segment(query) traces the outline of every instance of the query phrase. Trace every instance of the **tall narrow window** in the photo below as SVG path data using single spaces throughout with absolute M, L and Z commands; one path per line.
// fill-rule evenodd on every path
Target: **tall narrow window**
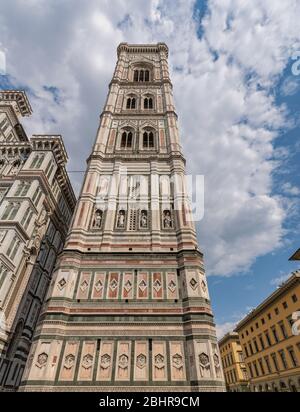
M 131 131 L 123 131 L 121 138 L 121 145 L 120 145 L 122 149 L 127 149 L 132 148 L 133 135 Z
M 20 203 L 16 203 L 10 202 L 6 207 L 2 216 L 2 220 L 11 220 L 15 217 L 20 206 Z
M 135 109 L 136 107 L 136 98 L 134 97 L 129 97 L 128 99 L 127 97 L 126 108 L 127 109 Z
M 150 97 L 146 97 L 144 100 L 144 109 L 153 109 L 153 99 Z
M 279 369 L 276 355 L 277 354 L 273 353 L 271 355 L 275 369 L 278 373 Z
M 22 219 L 21 220 L 21 225 L 24 226 L 26 220 L 29 214 L 31 209 L 29 208 L 31 207 L 27 207 L 27 208 L 24 214 L 23 215 Z
M 33 212 L 31 210 L 24 224 L 24 228 L 26 231 L 30 223 L 33 216 Z
M 14 236 L 11 242 L 10 243 L 9 248 L 8 246 L 7 253 L 6 251 L 8 257 L 11 257 L 12 251 L 13 251 L 16 244 L 18 240 L 17 236 Z
M 291 346 L 289 349 L 288 347 L 288 351 L 293 365 L 293 367 L 297 367 L 298 365 L 298 361 L 293 348 Z
M 271 329 L 276 343 L 280 342 L 279 341 L 279 340 L 276 328 L 274 325 Z
M 265 362 L 267 366 L 268 372 L 268 373 L 272 373 L 271 365 L 270 364 L 269 357 L 267 356 L 265 356 Z
M 28 182 L 23 182 L 25 181 L 21 182 L 20 182 L 15 193 L 15 196 L 26 196 L 28 192 L 30 185 L 30 183 Z
M 20 240 L 18 239 L 15 244 L 10 257 L 13 261 L 15 257 L 20 245 Z
M 143 134 L 143 148 L 149 149 L 150 148 L 154 148 L 154 135 L 152 131 L 145 131 Z
M 288 366 L 286 358 L 284 351 L 285 350 L 280 350 L 279 353 L 284 369 L 288 369 Z
M 281 332 L 283 336 L 283 338 L 287 339 L 288 338 L 288 334 L 286 330 L 285 325 L 283 323 L 283 322 L 279 324 L 279 326 L 281 330 Z
M 45 155 L 44 153 L 39 153 L 41 154 L 36 154 L 30 166 L 30 168 L 34 168 L 36 169 L 40 168 L 41 165 L 44 159 Z
M 2 265 L 0 265 L 0 290 L 1 288 L 8 273 L 8 272 L 7 268 Z
M 258 363 L 259 363 L 262 374 L 263 376 L 265 373 L 265 372 L 262 359 L 260 359 L 262 358 L 258 359 Z
M 137 69 L 139 70 L 134 70 L 134 74 L 133 79 L 135 82 L 149 82 L 150 80 L 150 71 L 147 69 Z

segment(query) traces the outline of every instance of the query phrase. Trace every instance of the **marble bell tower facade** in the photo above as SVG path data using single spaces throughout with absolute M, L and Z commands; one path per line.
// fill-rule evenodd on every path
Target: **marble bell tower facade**
M 223 374 L 203 264 L 203 256 L 199 250 L 185 190 L 185 161 L 181 149 L 171 82 L 168 67 L 168 47 L 163 43 L 151 45 L 131 45 L 123 43 L 118 46 L 118 58 L 92 152 L 89 158 L 85 178 L 64 249 L 57 262 L 56 269 L 40 319 L 24 374 L 21 390 L 78 391 L 224 391 Z

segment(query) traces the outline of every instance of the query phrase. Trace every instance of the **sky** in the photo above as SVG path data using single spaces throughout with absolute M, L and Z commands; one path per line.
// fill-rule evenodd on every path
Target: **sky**
M 299 246 L 299 204 L 300 186 L 299 177 L 300 143 L 299 137 L 300 89 L 300 40 L 299 24 L 300 1 L 294 0 L 155 0 L 0 0 L 0 89 L 18 88 L 27 91 L 34 114 L 23 122 L 28 134 L 62 134 L 69 156 L 68 170 L 75 192 L 79 191 L 83 175 L 73 171 L 84 170 L 92 146 L 116 61 L 116 48 L 120 42 L 137 43 L 166 42 L 169 48 L 170 75 L 174 86 L 175 103 L 179 117 L 180 137 L 187 163 L 187 173 L 205 176 L 205 217 L 196 225 L 200 248 L 204 253 L 211 298 L 219 336 L 233 328 L 235 324 L 283 282 L 300 264 L 287 260 Z

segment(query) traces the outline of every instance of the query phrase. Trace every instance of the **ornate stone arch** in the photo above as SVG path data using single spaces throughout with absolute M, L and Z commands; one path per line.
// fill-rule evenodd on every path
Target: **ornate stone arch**
M 128 150 L 132 151 L 135 149 L 137 136 L 136 128 L 131 125 L 130 122 L 126 122 L 125 124 L 121 125 L 118 129 L 117 137 L 116 142 L 116 150 Z
M 140 150 L 149 150 L 154 151 L 152 150 L 157 150 L 158 146 L 158 133 L 157 128 L 153 127 L 153 125 L 151 124 L 146 124 L 140 128 L 139 133 L 139 138 L 140 136 L 139 142 L 139 146 Z
M 146 90 L 148 91 L 143 92 L 141 98 L 141 108 L 144 110 L 154 110 L 156 107 L 156 97 L 154 93 L 150 90 Z
M 138 94 L 135 90 L 128 90 L 124 96 L 123 103 L 123 110 L 128 110 L 132 109 L 136 110 L 139 109 L 140 105 L 140 98 Z
M 154 68 L 153 63 L 151 63 L 147 61 L 142 61 L 140 58 L 138 61 L 134 62 L 131 63 L 129 67 L 129 78 L 128 80 L 133 82 L 146 83 L 153 81 L 154 77 Z

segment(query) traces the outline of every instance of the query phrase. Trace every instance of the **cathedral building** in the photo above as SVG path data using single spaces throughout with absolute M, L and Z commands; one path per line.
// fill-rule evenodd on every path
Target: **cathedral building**
M 163 43 L 148 45 L 131 45 L 123 43 L 118 46 L 118 58 L 93 148 L 89 158 L 82 188 L 64 248 L 58 259 L 55 271 L 36 330 L 20 390 L 30 391 L 225 391 L 223 374 L 201 251 L 198 246 L 185 186 L 185 163 L 180 144 L 171 82 L 168 67 L 168 47 Z
M 0 91 L 0 390 L 16 390 L 20 382 L 32 340 L 33 334 L 42 303 L 49 285 L 57 255 L 62 250 L 76 202 L 65 168 L 67 157 L 61 136 L 37 135 L 29 138 L 20 122 L 22 116 L 30 116 L 32 109 L 24 91 Z

